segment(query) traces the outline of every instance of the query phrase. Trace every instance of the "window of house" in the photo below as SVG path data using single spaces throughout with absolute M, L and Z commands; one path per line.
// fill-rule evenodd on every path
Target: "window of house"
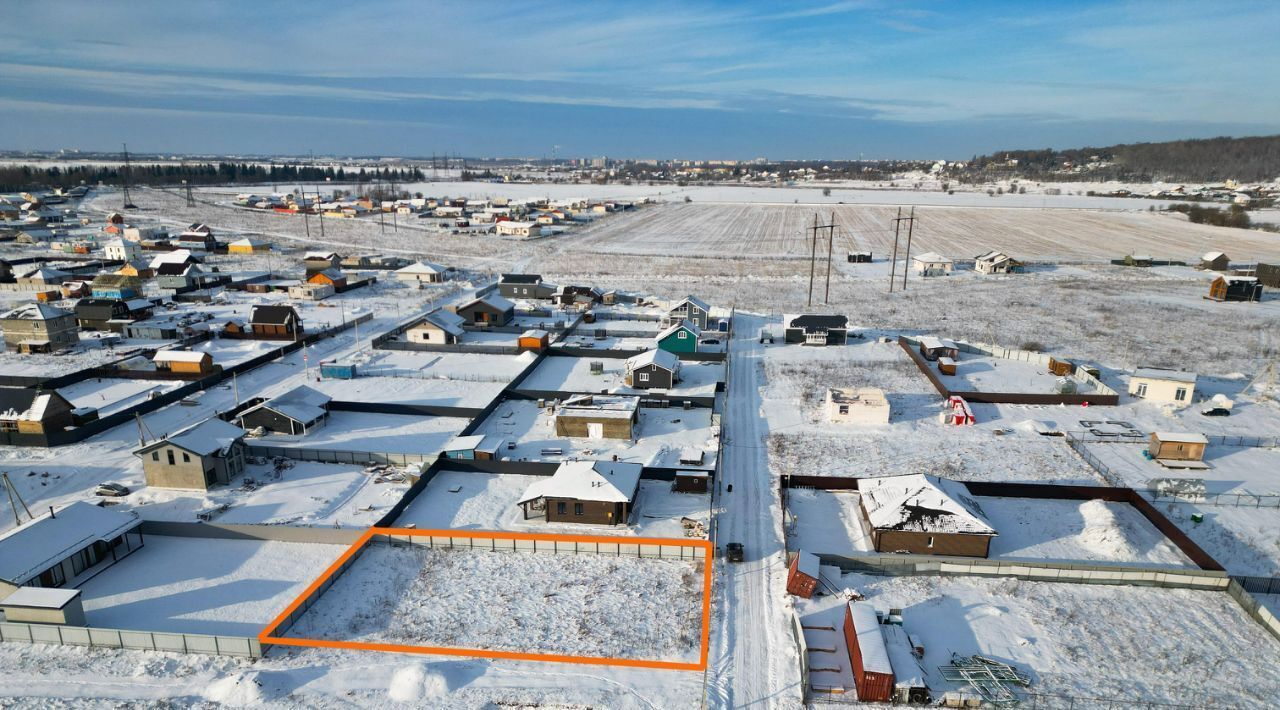
M 562 515 L 566 514 L 567 506 L 566 502 L 558 502 L 556 511 L 558 515 Z
M 838 406 L 838 413 L 841 415 L 849 415 L 849 406 L 846 404 L 842 404 Z
M 1147 383 L 1139 383 L 1136 390 L 1136 395 L 1140 397 L 1145 397 L 1147 393 Z
M 576 516 L 580 516 L 584 514 L 584 507 L 582 503 L 574 503 L 574 513 Z
M 1187 389 L 1183 387 L 1178 387 L 1175 393 L 1175 401 L 1185 401 L 1187 394 Z
M 182 455 L 182 459 L 184 463 L 189 463 L 191 459 L 190 458 L 189 454 L 184 452 Z
M 930 549 L 934 547 L 935 538 L 931 536 L 927 538 L 927 545 Z
M 153 451 L 152 454 L 152 460 L 158 462 L 160 459 L 159 452 L 157 451 Z
M 678 339 L 686 339 L 688 334 L 687 331 L 679 331 L 677 335 Z
M 167 450 L 167 455 L 168 465 L 175 465 L 175 458 L 173 450 Z
M 641 382 L 649 382 L 649 374 L 644 372 L 638 374 L 638 380 Z

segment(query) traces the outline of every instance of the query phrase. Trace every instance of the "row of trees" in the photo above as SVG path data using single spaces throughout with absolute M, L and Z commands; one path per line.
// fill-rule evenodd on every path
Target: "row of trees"
M 967 181 L 1016 176 L 1042 181 L 1095 180 L 1197 182 L 1218 182 L 1232 179 L 1251 182 L 1272 180 L 1280 175 L 1280 136 L 1238 138 L 1224 137 L 1207 139 L 1131 144 L 1058 150 L 1051 149 L 1002 151 L 991 155 L 975 156 L 964 169 L 955 169 L 955 178 Z M 1081 172 L 1065 172 L 1087 166 L 1091 163 L 1097 164 Z
M 227 185 L 277 182 L 285 184 L 303 182 L 402 182 L 425 181 L 425 175 L 420 168 L 367 168 L 353 169 L 298 165 L 271 165 L 222 162 L 218 163 L 168 164 L 144 164 L 131 166 L 128 175 L 129 183 L 140 185 L 178 185 L 184 180 L 193 185 Z M 69 188 L 81 184 L 95 185 L 99 182 L 110 185 L 121 185 L 124 179 L 124 166 L 95 166 L 89 165 L 41 168 L 25 165 L 0 167 L 0 191 L 11 192 L 48 188 Z

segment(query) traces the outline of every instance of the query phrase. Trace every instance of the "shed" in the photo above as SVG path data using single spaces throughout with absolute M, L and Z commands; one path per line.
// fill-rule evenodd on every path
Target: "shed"
M 820 560 L 815 554 L 799 550 L 789 566 L 786 588 L 788 593 L 808 599 L 812 597 L 817 588 L 820 574 Z
M 348 282 L 344 273 L 335 268 L 329 268 L 324 270 L 311 273 L 307 276 L 306 281 L 313 284 L 325 284 L 337 289 L 345 288 Z
M 250 320 L 251 332 L 255 338 L 264 339 L 278 339 L 295 340 L 303 334 L 303 322 L 293 307 L 285 305 L 256 305 L 251 308 Z
M 937 364 L 939 373 L 948 376 L 955 376 L 957 373 L 957 363 L 953 358 L 945 356 L 937 357 Z
M 1065 360 L 1060 360 L 1050 356 L 1048 365 L 1048 369 L 1051 374 L 1058 376 L 1068 376 L 1074 374 L 1076 368 L 1074 364 Z
M 523 509 L 525 520 L 541 512 L 546 522 L 567 522 L 615 525 L 627 523 L 636 496 L 643 467 L 638 463 L 603 461 L 567 461 L 560 464 L 553 476 L 538 480 L 529 486 L 518 502 Z
M 953 341 L 932 336 L 923 336 L 918 340 L 919 346 L 919 351 L 924 358 L 928 360 L 936 360 L 941 357 L 948 357 L 954 360 L 958 358 L 959 348 Z
M 527 330 L 518 337 L 517 343 L 519 350 L 529 350 L 539 352 L 546 349 L 549 344 L 549 335 L 548 331 L 540 329 L 531 329 Z
M 1220 251 L 1211 251 L 1202 255 L 1199 267 L 1204 270 L 1224 271 L 1230 268 L 1230 258 L 1224 253 Z
M 1179 406 L 1185 406 L 1193 401 L 1197 378 L 1195 373 L 1163 368 L 1140 367 L 1129 377 L 1128 394 L 1140 398 L 1159 403 L 1167 403 Z
M 1189 461 L 1202 461 L 1205 449 L 1208 444 L 1208 439 L 1204 435 L 1196 433 L 1170 432 L 1157 432 L 1151 434 L 1147 452 L 1153 459 L 1162 460 Z
M 906 552 L 914 554 L 976 557 L 988 557 L 991 538 L 997 535 L 978 503 L 961 482 L 926 474 L 910 474 L 899 476 L 863 479 L 859 482 L 860 502 L 868 534 L 878 552 Z
M 859 702 L 890 702 L 895 689 L 895 678 L 876 612 L 871 602 L 860 601 L 847 603 L 842 629 L 854 678 Z
M 456 436 L 446 444 L 442 451 L 444 458 L 456 460 L 497 460 L 505 443 L 505 438 L 494 435 L 468 435 L 464 436 Z
M 310 281 L 296 284 L 289 286 L 287 292 L 290 298 L 312 301 L 319 301 L 334 295 L 337 291 L 332 284 Z
M 707 493 L 709 490 L 710 474 L 706 471 L 683 470 L 676 471 L 673 486 L 674 492 L 687 493 Z
M 855 252 L 848 252 L 847 259 L 848 263 L 872 263 L 873 259 L 873 255 L 871 251 L 859 251 Z
M 83 609 L 80 590 L 23 586 L 0 601 L 0 610 L 4 613 L 6 622 L 85 626 L 86 622 Z
M 235 254 L 251 254 L 269 251 L 271 247 L 269 243 L 253 237 L 247 237 L 231 242 L 228 246 L 228 253 Z
M 1219 302 L 1232 301 L 1257 302 L 1262 301 L 1263 285 L 1256 276 L 1218 275 L 1210 284 L 1208 298 Z
M 152 359 L 158 370 L 180 373 L 207 374 L 212 373 L 215 368 L 211 354 L 207 352 L 201 352 L 182 350 L 161 350 L 156 352 Z

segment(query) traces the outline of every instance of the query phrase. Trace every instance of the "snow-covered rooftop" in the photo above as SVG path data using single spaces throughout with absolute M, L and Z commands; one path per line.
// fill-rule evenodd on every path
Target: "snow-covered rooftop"
M 1157 379 L 1187 383 L 1195 383 L 1197 378 L 1197 374 L 1183 371 L 1163 368 L 1140 367 L 1135 370 L 1133 376 L 1135 378 Z
M 155 353 L 153 360 L 155 362 L 176 362 L 197 363 L 202 362 L 204 358 L 210 355 L 206 352 L 199 352 L 176 350 L 162 350 Z
M 54 563 L 99 540 L 109 541 L 140 523 L 135 514 L 106 509 L 81 501 L 77 501 L 26 523 L 0 535 L 0 579 L 19 585 L 24 584 Z
M 668 351 L 657 349 L 651 349 L 625 360 L 625 366 L 628 371 L 654 364 L 669 371 L 675 371 L 679 369 L 679 359 L 675 354 Z
M 243 429 L 215 417 L 181 431 L 176 434 L 142 448 L 135 453 L 140 454 L 162 444 L 171 444 L 203 456 L 223 452 L 246 433 Z
M 260 408 L 270 409 L 296 421 L 306 423 L 320 418 L 325 414 L 327 405 L 332 400 L 329 396 L 303 384 L 246 411 L 245 414 Z
M 863 667 L 865 671 L 891 675 L 893 671 L 874 606 L 868 601 L 850 602 L 848 607 L 853 623 L 858 649 L 860 653 Z
M 571 461 L 562 463 L 551 477 L 532 483 L 518 502 L 523 503 L 545 497 L 569 498 L 581 500 L 611 502 L 629 502 L 634 499 L 643 467 L 637 463 L 602 461 Z
M 1153 435 L 1162 442 L 1208 444 L 1208 440 L 1206 436 L 1198 433 L 1158 431 Z
M 979 505 L 960 482 L 925 474 L 912 474 L 901 476 L 863 479 L 859 481 L 859 491 L 871 526 L 878 530 L 899 530 L 903 531 L 989 535 L 997 535 Z

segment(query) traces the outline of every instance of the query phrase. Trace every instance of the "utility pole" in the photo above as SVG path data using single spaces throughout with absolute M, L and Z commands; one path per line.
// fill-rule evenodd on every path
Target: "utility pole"
M 131 170 L 131 166 L 126 144 L 122 144 L 123 150 L 124 167 L 122 176 L 123 194 L 123 209 L 133 209 L 137 207 L 132 203 L 129 188 L 129 181 Z
M 817 233 L 819 228 L 817 216 L 815 212 L 812 229 L 811 269 L 809 282 L 808 305 L 810 308 L 812 305 L 812 300 L 816 260 Z
M 894 246 L 891 261 L 890 287 L 889 292 L 893 293 L 896 277 L 896 261 L 901 217 L 901 207 L 898 208 L 897 216 L 894 220 L 895 224 L 895 231 Z
M 14 485 L 9 478 L 8 472 L 0 473 L 13 511 L 16 527 L 22 524 L 18 508 L 19 503 L 30 521 L 34 519 L 29 509 Z
M 824 304 L 829 304 L 830 284 L 831 271 L 833 251 L 834 233 L 836 226 L 835 212 L 833 211 L 831 215 L 831 220 L 828 226 L 828 257 L 827 262 L 826 285 L 824 299 Z
M 240 403 L 240 399 L 238 389 L 238 382 L 236 376 L 236 374 L 233 370 L 232 378 L 233 382 L 232 382 L 235 405 L 237 408 Z
M 910 215 L 906 220 L 908 223 L 908 239 L 906 247 L 906 253 L 904 261 L 904 266 L 902 287 L 903 291 L 907 290 L 907 281 L 909 269 L 912 237 L 915 217 L 914 216 L 914 205 L 910 211 Z
M 313 204 L 309 206 L 306 202 L 306 194 L 304 189 L 300 185 L 299 191 L 302 195 L 302 203 L 300 207 L 304 216 L 304 224 L 308 241 L 310 245 L 309 216 Z

